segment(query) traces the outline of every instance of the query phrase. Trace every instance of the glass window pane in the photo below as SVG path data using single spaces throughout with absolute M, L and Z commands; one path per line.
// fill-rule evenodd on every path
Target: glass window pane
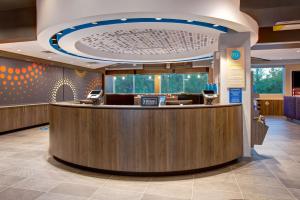
M 208 81 L 208 74 L 206 73 L 195 73 L 191 74 L 184 74 L 184 92 L 187 93 L 202 93 L 202 90 L 204 90 Z
M 124 75 L 122 76 L 115 76 L 114 79 L 114 84 L 115 90 L 114 88 L 114 93 L 133 93 L 133 75 Z
M 113 81 L 113 76 L 105 76 L 105 93 L 113 93 L 113 85 L 114 87 L 113 83 L 114 79 Z
M 183 75 L 181 74 L 164 74 L 162 75 L 161 76 L 161 93 L 182 93 L 183 91 Z
M 135 93 L 154 93 L 154 75 L 135 75 Z
M 279 67 L 275 68 L 254 68 L 252 69 L 253 73 L 253 77 L 254 91 L 259 94 L 270 94 L 283 93 L 283 69 L 285 68 Z

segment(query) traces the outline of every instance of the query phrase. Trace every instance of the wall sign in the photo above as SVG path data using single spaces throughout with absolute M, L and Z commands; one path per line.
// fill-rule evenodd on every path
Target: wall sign
M 241 58 L 241 54 L 239 50 L 233 50 L 231 53 L 231 58 L 234 60 L 239 60 Z
M 245 86 L 245 76 L 246 78 L 245 71 L 245 63 L 244 48 L 227 48 L 227 78 L 228 84 L 227 82 L 228 88 L 244 88 Z
M 230 88 L 229 91 L 229 102 L 232 103 L 242 103 L 242 88 Z
M 160 98 L 157 96 L 150 96 L 152 97 L 146 96 L 142 96 L 141 99 L 141 106 L 159 106 L 159 102 Z

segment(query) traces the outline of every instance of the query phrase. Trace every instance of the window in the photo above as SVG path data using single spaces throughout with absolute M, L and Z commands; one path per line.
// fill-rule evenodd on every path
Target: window
M 154 75 L 135 75 L 134 81 L 135 89 L 134 93 L 154 93 Z
M 208 82 L 208 74 L 206 73 L 194 73 L 192 74 L 165 74 L 161 76 L 161 93 L 201 93 L 203 89 L 205 89 L 206 85 Z
M 144 94 L 148 94 L 155 93 L 155 88 L 160 88 L 159 93 L 173 93 L 171 94 L 180 93 L 201 93 L 203 89 L 205 89 L 206 85 L 208 82 L 208 73 L 194 73 L 190 74 L 172 74 L 150 75 L 127 75 L 105 76 L 105 93 L 123 93 Z
M 259 94 L 274 94 L 283 93 L 283 67 L 275 67 L 271 68 L 254 68 L 252 69 L 253 73 L 253 77 L 254 91 Z

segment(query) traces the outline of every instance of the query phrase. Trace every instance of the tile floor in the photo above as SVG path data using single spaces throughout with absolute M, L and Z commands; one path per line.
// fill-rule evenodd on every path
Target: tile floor
M 186 199 L 195 200 L 239 200 L 243 199 L 254 200 L 285 200 L 300 199 L 300 125 L 286 121 L 282 118 L 268 118 L 267 122 L 271 128 L 263 146 L 257 146 L 253 152 L 253 159 L 243 159 L 238 163 L 215 170 L 190 175 L 165 177 L 128 177 L 114 176 L 85 171 L 66 166 L 52 159 L 47 153 L 48 145 L 48 131 L 40 128 L 35 128 L 0 136 L 0 200 L 182 200 Z

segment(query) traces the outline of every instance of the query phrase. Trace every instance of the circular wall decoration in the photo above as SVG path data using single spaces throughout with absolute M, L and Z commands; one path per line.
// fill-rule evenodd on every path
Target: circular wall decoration
M 57 93 L 60 88 L 64 86 L 67 86 L 72 90 L 73 94 L 73 99 L 74 101 L 78 100 L 78 93 L 75 85 L 70 79 L 66 78 L 62 79 L 56 82 L 54 86 L 51 91 L 50 98 L 50 102 L 56 102 L 57 100 Z
M 239 50 L 233 50 L 231 53 L 231 58 L 234 60 L 239 60 L 241 56 L 241 54 Z

